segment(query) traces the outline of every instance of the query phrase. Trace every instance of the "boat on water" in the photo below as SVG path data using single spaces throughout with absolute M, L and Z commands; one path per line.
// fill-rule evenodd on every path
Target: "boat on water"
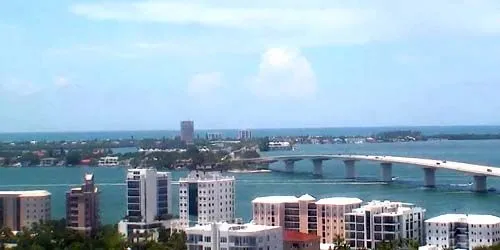
M 394 176 L 390 179 L 393 181 L 395 181 L 399 179 L 397 176 Z

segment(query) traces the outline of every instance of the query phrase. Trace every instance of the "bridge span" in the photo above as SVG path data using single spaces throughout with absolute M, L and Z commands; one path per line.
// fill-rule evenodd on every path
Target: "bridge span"
M 286 172 L 293 172 L 295 162 L 303 160 L 311 160 L 313 164 L 313 174 L 316 176 L 322 176 L 323 172 L 323 161 L 332 160 L 343 160 L 345 167 L 345 178 L 356 178 L 355 162 L 364 160 L 368 161 L 379 162 L 381 166 L 381 179 L 385 182 L 391 182 L 393 177 L 392 174 L 392 168 L 393 164 L 404 164 L 417 166 L 422 168 L 424 173 L 424 187 L 435 187 L 436 183 L 435 172 L 440 169 L 446 169 L 464 173 L 473 176 L 474 181 L 473 186 L 473 190 L 479 192 L 483 192 L 487 191 L 487 177 L 491 176 L 496 177 L 500 177 L 500 168 L 474 164 L 450 161 L 418 158 L 391 156 L 365 155 L 329 154 L 323 154 L 319 155 L 288 155 L 270 156 L 258 158 L 244 159 L 232 159 L 236 162 L 242 162 L 262 164 L 267 166 L 271 163 L 279 161 L 284 161 Z

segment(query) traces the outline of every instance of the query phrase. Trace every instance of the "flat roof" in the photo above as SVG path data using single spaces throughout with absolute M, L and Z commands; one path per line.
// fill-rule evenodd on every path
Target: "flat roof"
M 51 193 L 45 190 L 31 190 L 29 191 L 0 191 L 0 196 L 3 195 L 12 195 L 12 196 L 16 195 L 20 197 L 33 197 L 50 196 L 51 194 Z
M 341 205 L 358 204 L 362 203 L 362 200 L 357 198 L 341 197 L 330 197 L 332 198 L 327 198 L 321 199 L 316 202 L 316 204 L 321 205 Z
M 263 197 L 258 197 L 253 200 L 252 199 L 252 203 L 272 203 L 274 204 L 279 203 L 298 202 L 299 199 L 297 197 L 293 196 L 267 196 Z
M 234 232 L 247 233 L 263 231 L 265 230 L 280 229 L 280 227 L 278 226 L 274 226 L 258 225 L 249 223 L 247 224 L 238 224 L 220 223 L 216 223 L 220 231 L 225 232 Z M 210 224 L 206 225 L 197 225 L 192 227 L 186 228 L 185 232 L 194 231 L 210 231 L 212 230 L 212 226 L 213 225 Z
M 461 222 L 471 224 L 500 224 L 500 217 L 495 216 L 491 215 L 486 215 L 466 214 L 446 214 L 431 218 L 425 221 L 425 222 L 432 223 L 446 223 Z

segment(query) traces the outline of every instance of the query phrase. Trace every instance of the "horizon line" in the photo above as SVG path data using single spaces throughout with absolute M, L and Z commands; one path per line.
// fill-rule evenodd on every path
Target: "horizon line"
M 500 125 L 495 125 L 480 124 L 476 125 L 395 125 L 373 126 L 343 126 L 321 127 L 292 127 L 270 128 L 223 128 L 219 129 L 213 128 L 199 128 L 194 130 L 195 134 L 197 130 L 200 131 L 213 131 L 244 130 L 262 130 L 303 129 L 335 129 L 358 128 L 422 128 L 437 127 L 441 128 L 446 127 L 500 127 Z M 29 134 L 44 133 L 87 133 L 110 132 L 140 132 L 161 131 L 176 132 L 181 130 L 179 129 L 126 129 L 122 130 L 64 130 L 56 131 L 52 130 L 42 131 L 8 131 L 6 132 L 0 131 L 0 134 L 18 134 L 25 133 Z

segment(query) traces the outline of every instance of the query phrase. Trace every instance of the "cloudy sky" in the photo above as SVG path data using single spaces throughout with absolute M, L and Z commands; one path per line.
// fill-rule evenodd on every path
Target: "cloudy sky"
M 178 129 L 179 120 L 194 119 L 198 128 L 252 128 L 429 125 L 496 125 L 500 123 L 500 0 L 430 0 L 410 1 L 388 0 L 352 1 L 330 0 L 232 0 L 80 1 L 58 0 L 34 1 L 1 0 L 0 5 L 0 132 L 31 131 Z

